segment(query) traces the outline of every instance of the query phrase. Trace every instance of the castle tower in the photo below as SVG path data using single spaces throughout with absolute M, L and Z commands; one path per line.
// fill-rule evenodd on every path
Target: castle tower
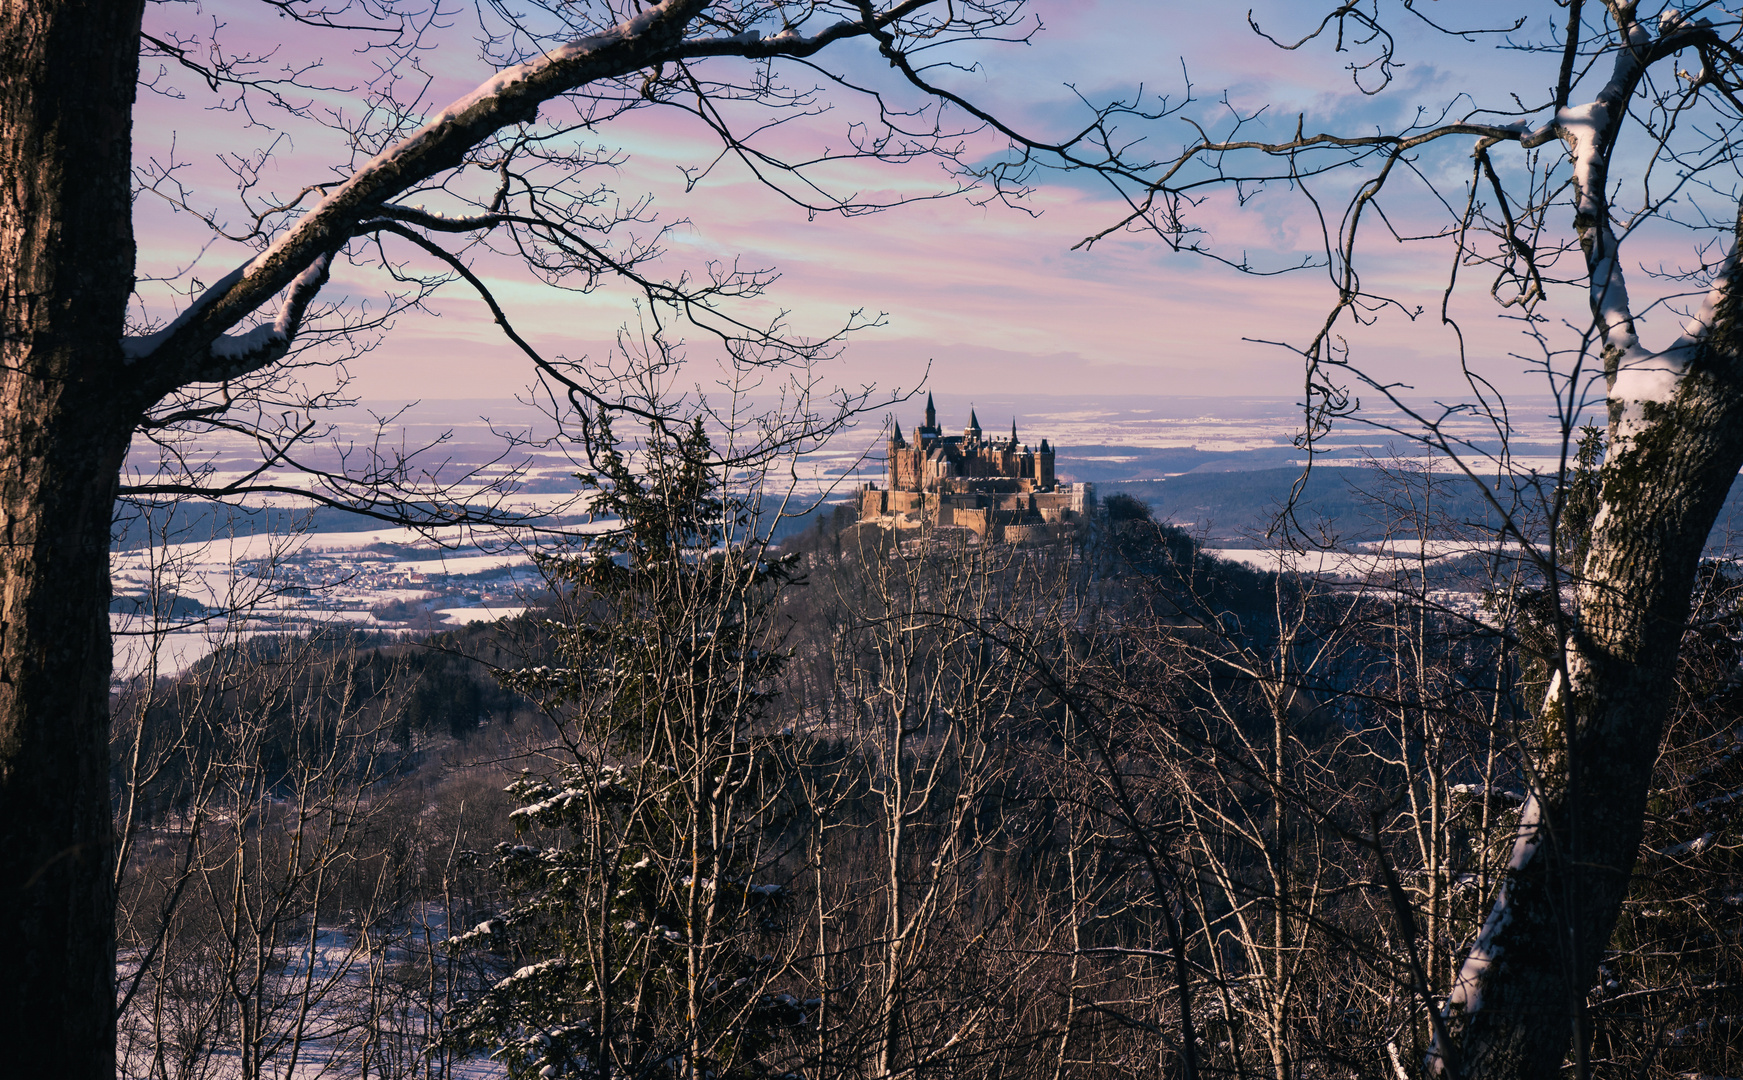
M 969 423 L 964 433 L 964 438 L 975 442 L 979 442 L 982 436 L 982 429 L 979 424 L 977 416 L 971 405 L 971 415 Z
M 930 443 L 938 439 L 942 434 L 937 426 L 935 406 L 930 392 L 927 399 L 924 421 L 922 425 L 916 429 L 916 438 L 915 445 L 923 449 Z
M 903 434 L 898 421 L 894 421 L 887 456 L 888 490 L 916 490 L 919 486 L 920 463 L 922 451 L 909 445 Z

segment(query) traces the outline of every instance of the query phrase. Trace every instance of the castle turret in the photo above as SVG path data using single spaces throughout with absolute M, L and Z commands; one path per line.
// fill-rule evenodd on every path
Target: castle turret
M 1018 445 L 1017 424 L 1013 415 L 1010 440 L 1011 446 L 1015 449 Z
M 965 438 L 978 442 L 982 436 L 982 429 L 979 424 L 977 416 L 971 405 L 971 415 L 969 423 L 965 431 Z
M 929 392 L 927 400 L 923 424 L 916 429 L 916 445 L 923 448 L 939 438 L 942 433 L 937 426 L 935 405 Z
M 893 435 L 891 441 L 892 446 L 898 448 L 902 448 L 907 445 L 900 427 L 899 420 L 893 422 L 894 426 Z

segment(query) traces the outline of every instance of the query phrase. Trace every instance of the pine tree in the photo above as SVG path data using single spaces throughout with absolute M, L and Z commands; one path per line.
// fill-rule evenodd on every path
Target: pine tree
M 521 805 L 512 815 L 527 844 L 501 845 L 488 862 L 513 904 L 452 943 L 457 948 L 485 947 L 521 965 L 462 1007 L 452 1033 L 457 1045 L 491 1049 L 515 1075 L 747 1077 L 771 1074 L 773 1051 L 806 1025 L 805 1004 L 782 992 L 784 887 L 780 838 L 788 804 L 777 750 L 783 738 L 761 730 L 783 662 L 772 618 L 778 592 L 793 581 L 792 559 L 768 559 L 762 545 L 722 543 L 748 509 L 723 493 L 720 470 L 700 420 L 680 432 L 654 426 L 635 454 L 627 453 L 601 417 L 593 457 L 596 473 L 580 479 L 595 492 L 594 511 L 617 522 L 575 554 L 540 559 L 542 567 L 569 614 L 553 623 L 561 665 L 504 672 L 504 684 L 541 702 L 558 724 L 567 758 L 553 775 L 524 774 L 510 789 Z

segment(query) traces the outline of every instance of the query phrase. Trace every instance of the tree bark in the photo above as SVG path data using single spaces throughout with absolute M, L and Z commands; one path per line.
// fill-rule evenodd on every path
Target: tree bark
M 96 1079 L 114 1076 L 112 834 L 107 764 L 109 533 L 118 475 L 139 403 L 131 399 L 120 347 L 133 270 L 130 181 L 131 126 L 142 3 L 110 0 L 0 1 L 0 509 L 4 514 L 0 561 L 0 924 L 5 927 L 0 998 L 0 1045 L 17 1074 Z

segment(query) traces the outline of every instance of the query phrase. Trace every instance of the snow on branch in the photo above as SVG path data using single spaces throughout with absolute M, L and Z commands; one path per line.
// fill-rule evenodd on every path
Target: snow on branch
M 1522 808 L 1508 867 L 1492 907 L 1477 938 L 1460 966 L 1442 1012 L 1443 1017 L 1450 1019 L 1474 1015 L 1482 1009 L 1484 988 L 1492 967 L 1501 961 L 1504 949 L 1502 939 L 1513 918 L 1513 907 L 1510 896 L 1513 877 L 1526 867 L 1535 855 L 1541 838 L 1542 812 L 1537 793 L 1531 792 Z M 1450 1049 L 1437 1044 L 1430 1050 L 1429 1063 L 1432 1071 L 1437 1074 L 1441 1072 Z
M 169 361 L 164 375 L 171 386 L 208 379 L 200 359 L 221 333 L 245 319 L 272 295 L 309 267 L 322 251 L 334 250 L 349 238 L 357 220 L 413 185 L 462 162 L 467 151 L 499 128 L 534 118 L 541 102 L 584 83 L 637 69 L 681 39 L 683 25 L 705 5 L 705 0 L 667 0 L 600 34 L 581 38 L 497 73 L 435 115 L 407 137 L 380 152 L 317 202 L 307 213 L 239 271 L 212 288 L 138 358 Z
M 1610 399 L 1624 406 L 1618 438 L 1627 438 L 1642 417 L 1642 402 L 1669 402 L 1711 330 L 1717 309 L 1728 293 L 1737 253 L 1734 245 L 1714 276 L 1705 302 L 1674 343 L 1659 352 L 1646 348 L 1639 341 L 1607 195 L 1609 164 L 1629 101 L 1650 65 L 1688 47 L 1712 48 L 1717 42 L 1710 22 L 1669 9 L 1657 21 L 1657 36 L 1641 21 L 1620 16 L 1621 43 L 1616 47 L 1611 75 L 1595 99 L 1582 105 L 1559 107 L 1552 123 L 1520 140 L 1531 147 L 1558 135 L 1567 145 L 1575 191 L 1575 225 L 1582 238 L 1590 278 L 1589 304 L 1604 347 Z
M 1473 1016 L 1484 1007 L 1484 991 L 1505 951 L 1507 931 L 1513 922 L 1515 881 L 1534 859 L 1543 840 L 1543 808 L 1539 792 L 1534 788 L 1529 790 L 1522 806 L 1509 859 L 1491 908 L 1478 935 L 1461 963 L 1440 1015 L 1447 1021 Z M 1427 1057 L 1427 1065 L 1434 1076 L 1444 1074 L 1456 1048 L 1442 1044 L 1438 1031 Z M 1568 687 L 1564 673 L 1558 670 L 1553 674 L 1545 695 L 1546 708 L 1565 699 Z
M 1625 405 L 1625 417 L 1632 417 L 1641 402 L 1668 402 L 1673 399 L 1681 378 L 1688 370 L 1712 331 L 1720 304 L 1729 296 L 1737 263 L 1738 247 L 1734 237 L 1731 248 L 1716 272 L 1701 306 L 1686 322 L 1682 333 L 1669 347 L 1654 353 L 1639 346 L 1636 339 L 1620 359 L 1610 389 L 1610 398 Z
M 252 372 L 287 355 L 308 307 L 328 279 L 334 252 L 322 253 L 294 279 L 274 320 L 239 334 L 218 334 L 210 343 L 202 360 L 202 381 L 217 381 Z M 206 290 L 167 327 L 149 335 L 123 338 L 123 361 L 130 365 L 151 357 L 159 346 L 198 318 L 214 299 L 243 279 L 256 260 L 249 261 Z

